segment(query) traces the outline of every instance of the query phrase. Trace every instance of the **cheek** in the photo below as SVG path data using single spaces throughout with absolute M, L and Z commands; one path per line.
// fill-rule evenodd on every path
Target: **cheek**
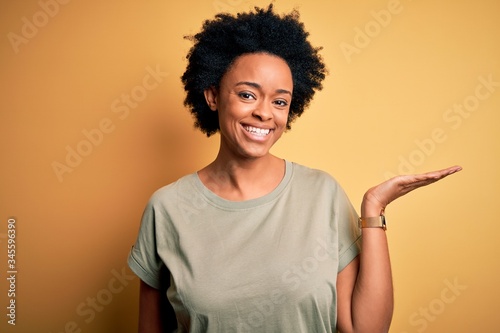
M 233 98 L 229 98 L 225 103 L 220 105 L 223 109 L 227 117 L 234 118 L 240 118 L 245 116 L 253 111 L 254 105 L 247 103 L 242 103 L 238 101 Z
M 289 111 L 284 111 L 280 113 L 276 116 L 276 119 L 279 119 L 279 124 L 282 126 L 286 126 L 288 122 Z

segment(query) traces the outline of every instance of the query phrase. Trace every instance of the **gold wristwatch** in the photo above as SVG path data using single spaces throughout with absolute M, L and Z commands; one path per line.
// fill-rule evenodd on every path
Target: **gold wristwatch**
M 386 215 L 382 214 L 380 216 L 374 217 L 360 217 L 358 220 L 358 226 L 361 228 L 382 228 L 383 230 L 387 230 L 385 216 Z

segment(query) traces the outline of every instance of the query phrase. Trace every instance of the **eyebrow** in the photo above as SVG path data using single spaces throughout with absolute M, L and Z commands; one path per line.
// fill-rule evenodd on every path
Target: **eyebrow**
M 241 81 L 235 84 L 237 85 L 234 86 L 246 85 L 251 86 L 258 89 L 262 89 L 262 87 L 260 84 L 253 82 L 245 81 Z M 292 96 L 292 92 L 288 90 L 284 89 L 278 89 L 277 88 L 276 93 L 284 94 L 288 94 L 291 96 Z

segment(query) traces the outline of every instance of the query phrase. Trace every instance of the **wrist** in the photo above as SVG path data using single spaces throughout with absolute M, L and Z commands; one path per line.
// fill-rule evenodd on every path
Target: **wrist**
M 361 217 L 375 217 L 379 216 L 384 213 L 384 208 L 378 200 L 373 200 L 373 197 L 369 195 L 371 194 L 368 192 L 363 196 L 363 200 L 361 206 Z
M 375 217 L 379 216 L 384 213 L 384 208 L 379 205 L 371 205 L 363 203 L 361 207 L 361 217 Z
M 387 229 L 386 222 L 384 214 L 380 214 L 379 216 L 375 217 L 360 217 L 358 220 L 358 227 L 361 228 L 381 228 L 385 231 Z

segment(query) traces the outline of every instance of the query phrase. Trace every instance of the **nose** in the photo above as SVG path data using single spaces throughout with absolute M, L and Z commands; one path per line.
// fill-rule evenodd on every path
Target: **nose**
M 262 101 L 262 102 L 258 104 L 252 113 L 253 116 L 258 118 L 261 121 L 265 121 L 269 120 L 273 118 L 273 115 L 271 103 L 264 101 Z

